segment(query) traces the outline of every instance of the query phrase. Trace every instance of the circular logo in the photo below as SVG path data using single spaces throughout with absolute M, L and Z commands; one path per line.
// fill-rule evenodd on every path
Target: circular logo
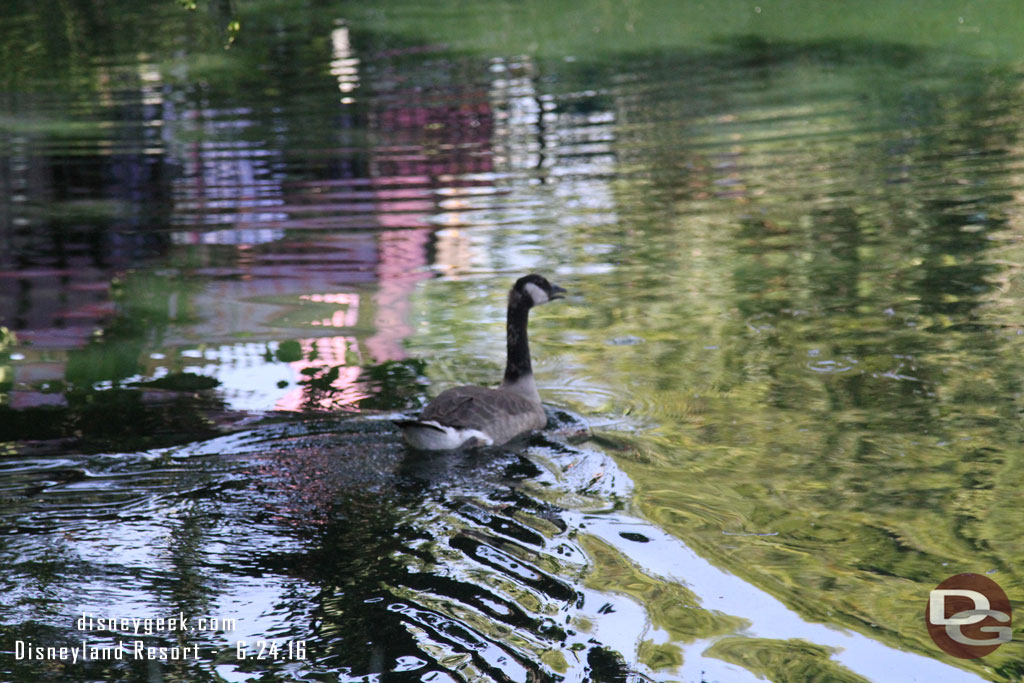
M 952 656 L 964 659 L 975 659 L 989 654 L 1012 638 L 1012 613 L 1009 599 L 1000 586 L 990 578 L 978 574 L 966 573 L 953 576 L 943 581 L 930 593 L 925 612 L 925 621 L 929 634 L 938 647 Z

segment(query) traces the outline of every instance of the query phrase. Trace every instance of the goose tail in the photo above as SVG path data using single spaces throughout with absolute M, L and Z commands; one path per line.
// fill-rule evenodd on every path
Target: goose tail
M 461 429 L 432 420 L 398 419 L 393 421 L 402 431 L 407 442 L 414 448 L 420 450 L 452 450 L 464 447 L 493 445 L 493 439 L 483 432 L 476 429 Z

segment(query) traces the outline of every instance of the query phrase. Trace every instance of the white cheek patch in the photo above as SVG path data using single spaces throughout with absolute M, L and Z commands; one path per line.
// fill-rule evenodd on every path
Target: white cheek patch
M 532 283 L 527 283 L 525 286 L 525 290 L 531 298 L 535 306 L 548 302 L 549 298 L 546 292 L 538 286 Z

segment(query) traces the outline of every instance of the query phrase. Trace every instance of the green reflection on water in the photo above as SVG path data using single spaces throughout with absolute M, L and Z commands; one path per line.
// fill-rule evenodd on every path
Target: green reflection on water
M 737 0 L 714 2 L 668 2 L 663 0 L 595 1 L 568 9 L 556 3 L 532 0 L 525 2 L 493 1 L 425 8 L 416 2 L 390 3 L 385 10 L 373 3 L 351 6 L 345 16 L 359 19 L 384 32 L 396 34 L 418 42 L 447 44 L 456 49 L 489 54 L 527 54 L 545 56 L 612 54 L 637 50 L 672 50 L 693 46 L 710 47 L 738 36 L 759 36 L 772 40 L 830 41 L 848 39 L 942 48 L 992 57 L 1018 59 L 1023 40 L 1013 21 L 1024 21 L 1024 8 L 1010 0 L 980 4 L 960 0 L 848 3 L 807 3 L 796 0 L 772 0 L 754 3 Z
M 920 135 L 901 157 L 908 171 L 893 185 L 892 153 L 849 161 L 847 137 L 808 137 L 795 150 L 790 139 L 769 140 L 767 125 L 738 131 L 733 143 L 735 203 L 707 202 L 707 181 L 685 186 L 653 157 L 647 177 L 665 182 L 618 180 L 618 208 L 632 228 L 632 239 L 619 240 L 615 272 L 574 282 L 588 304 L 586 319 L 563 324 L 585 335 L 574 355 L 599 381 L 622 388 L 608 410 L 656 418 L 658 429 L 636 439 L 637 457 L 619 460 L 636 484 L 636 502 L 647 516 L 722 566 L 775 594 L 815 621 L 839 623 L 935 656 L 921 619 L 928 590 L 950 574 L 987 571 L 1009 591 L 1020 590 L 1020 448 L 1019 223 L 1010 204 L 1016 177 L 991 172 L 1020 160 L 1018 131 L 985 124 L 992 116 L 974 109 L 977 95 L 987 93 L 989 111 L 1020 106 L 1014 79 L 992 74 L 988 80 L 938 94 L 909 85 L 915 97 L 934 98 L 933 107 L 917 110 Z M 1022 651 L 1016 642 L 968 668 L 1015 667 Z M 880 107 L 909 83 L 876 83 Z M 752 652 L 744 665 L 771 676 L 773 665 Z M 865 139 L 883 147 L 889 134 L 867 133 Z M 608 341 L 636 336 L 642 343 L 608 345 Z M 758 168 L 755 158 L 787 161 Z M 687 118 L 659 109 L 665 120 Z M 731 660 L 731 646 L 714 651 Z M 988 168 L 967 160 L 989 158 Z
M 838 683 L 865 683 L 866 679 L 855 675 L 828 660 L 830 654 L 829 649 L 803 641 L 794 640 L 781 642 L 776 640 L 732 637 L 718 640 L 707 650 L 708 654 L 739 665 L 771 681 L 826 681 Z
M 563 281 L 581 300 L 546 314 L 534 333 L 540 356 L 560 353 L 606 397 L 598 410 L 656 423 L 656 428 L 631 439 L 636 455 L 619 460 L 636 485 L 635 502 L 648 517 L 721 566 L 780 597 L 811 620 L 848 626 L 895 645 L 941 658 L 925 632 L 922 616 L 929 589 L 958 572 L 989 572 L 1010 593 L 1021 590 L 1021 453 L 1020 220 L 1013 203 L 1019 189 L 1020 129 L 1004 117 L 1021 106 L 1018 74 L 998 68 L 961 66 L 940 73 L 935 55 L 905 53 L 900 68 L 874 61 L 866 45 L 843 52 L 850 59 L 840 74 L 803 60 L 817 50 L 766 47 L 763 90 L 723 92 L 713 111 L 700 111 L 686 98 L 672 92 L 616 112 L 630 123 L 617 136 L 616 223 L 587 225 L 546 256 L 552 267 L 612 263 L 610 272 Z M 439 285 L 434 307 L 446 301 L 450 317 L 431 321 L 453 344 L 492 361 L 486 371 L 460 368 L 456 379 L 442 360 L 431 369 L 435 381 L 486 380 L 500 363 L 499 353 L 472 337 L 497 337 L 500 317 L 478 312 Z M 728 640 L 710 652 L 773 678 L 795 651 L 806 655 L 808 679 L 857 680 L 831 668 L 821 647 L 778 641 Z M 1022 646 L 1013 642 L 981 662 L 951 662 L 997 679 L 1017 676 Z M 597 559 L 595 587 L 637 596 L 659 624 L 656 603 L 639 597 L 636 572 L 604 574 Z M 587 413 L 596 405 L 553 380 L 548 394 Z M 471 332 L 452 321 L 484 317 L 495 321 L 486 332 Z M 613 245 L 614 261 L 584 248 L 595 243 Z M 671 652 L 658 651 L 649 661 L 674 662 Z
M 592 589 L 627 595 L 645 606 L 652 627 L 666 631 L 673 642 L 657 645 L 647 640 L 640 648 L 637 659 L 654 670 L 674 668 L 682 664 L 682 655 L 678 643 L 688 643 L 700 638 L 707 638 L 733 633 L 747 625 L 743 619 L 702 608 L 696 595 L 683 585 L 647 575 L 619 552 L 599 539 L 582 535 L 580 540 L 594 565 L 587 576 L 586 585 Z

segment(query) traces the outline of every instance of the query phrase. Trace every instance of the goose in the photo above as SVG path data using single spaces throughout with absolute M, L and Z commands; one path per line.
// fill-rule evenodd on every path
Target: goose
M 395 420 L 411 447 L 420 450 L 450 450 L 466 447 L 504 444 L 518 435 L 546 426 L 547 418 L 534 380 L 527 334 L 528 315 L 531 308 L 563 297 L 567 291 L 537 274 L 529 274 L 517 280 L 509 292 L 507 314 L 507 361 L 502 384 L 496 389 L 473 385 L 460 386 L 444 391 L 426 406 L 418 419 Z

